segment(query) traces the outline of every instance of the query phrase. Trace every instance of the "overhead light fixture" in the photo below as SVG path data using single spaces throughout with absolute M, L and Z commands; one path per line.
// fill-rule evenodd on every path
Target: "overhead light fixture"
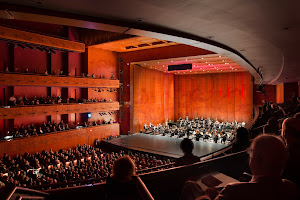
M 35 50 L 33 47 L 28 44 L 26 44 L 26 48 L 27 47 L 33 51 Z
M 23 44 L 17 44 L 18 46 L 24 49 L 28 48 L 27 47 L 22 45 Z

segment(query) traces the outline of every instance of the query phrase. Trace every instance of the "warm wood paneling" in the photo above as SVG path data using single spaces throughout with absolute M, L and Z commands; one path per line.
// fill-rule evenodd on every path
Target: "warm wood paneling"
M 175 76 L 175 109 L 175 119 L 180 118 L 178 117 L 184 118 L 187 116 L 191 118 L 194 117 L 201 117 L 221 120 L 222 121 L 232 121 L 236 120 L 239 122 L 243 121 L 247 123 L 251 122 L 252 102 L 252 86 L 251 77 L 248 72 L 238 72 L 234 73 L 207 74 L 203 75 L 189 75 Z
M 34 106 L 15 107 L 9 108 L 0 108 L 0 119 L 9 119 L 25 117 L 30 117 L 44 115 L 55 115 L 59 114 L 78 113 L 94 112 L 101 111 L 108 111 L 119 110 L 119 102 L 106 102 L 104 103 L 97 103 L 75 104 L 61 104 Z
M 57 49 L 61 49 L 78 52 L 85 52 L 85 45 L 84 43 L 76 42 L 58 38 L 48 36 L 29 32 L 15 29 L 2 26 L 0 26 L 1 30 L 1 34 L 0 36 L 1 38 L 15 41 L 19 41 L 36 45 L 40 45 L 57 48 Z
M 134 71 L 133 75 L 134 79 L 133 84 L 133 114 L 131 132 L 137 132 L 143 128 L 144 123 L 148 124 L 150 123 L 155 124 L 165 122 L 165 120 L 174 120 L 174 76 L 170 74 L 165 74 L 161 72 L 137 66 L 134 66 Z
M 48 150 L 52 149 L 54 151 L 61 149 L 75 148 L 78 144 L 82 145 L 84 144 L 93 145 L 96 138 L 100 140 L 108 137 L 111 135 L 115 136 L 119 134 L 119 124 L 110 124 L 108 125 L 103 125 L 95 127 L 91 127 L 75 130 L 60 132 L 32 137 L 27 138 L 15 139 L 11 141 L 7 142 L 0 142 L 0 155 L 6 153 L 11 156 L 20 155 L 24 154 L 26 152 L 31 153 L 40 152 L 43 150 Z
M 0 73 L 0 85 L 9 85 L 30 86 L 46 86 L 67 87 L 84 87 L 84 88 L 88 87 L 92 88 L 93 87 L 100 87 L 119 88 L 119 80 L 101 79 L 91 78 L 87 78 L 65 77 L 48 76 L 34 75 L 30 75 L 7 73 Z M 111 77 L 106 77 L 109 78 Z

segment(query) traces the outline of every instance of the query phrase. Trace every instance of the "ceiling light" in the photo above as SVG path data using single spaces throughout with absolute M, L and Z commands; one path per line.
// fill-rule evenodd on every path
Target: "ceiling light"
M 203 59 L 202 57 L 201 59 Z
M 173 62 L 172 60 L 171 62 Z
M 237 70 L 236 68 L 235 70 Z
M 157 63 L 159 63 L 158 61 Z
M 190 72 L 192 72 L 191 70 Z
M 221 57 L 220 55 L 219 57 Z

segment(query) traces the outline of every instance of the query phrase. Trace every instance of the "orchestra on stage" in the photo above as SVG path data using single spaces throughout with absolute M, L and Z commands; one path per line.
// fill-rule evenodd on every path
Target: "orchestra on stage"
M 240 127 L 245 127 L 245 122 L 240 123 L 234 122 L 221 122 L 217 120 L 197 118 L 189 120 L 187 116 L 185 120 L 180 118 L 175 122 L 167 121 L 165 123 L 161 124 L 154 125 L 150 123 L 150 125 L 144 124 L 144 130 L 139 131 L 146 134 L 160 135 L 178 138 L 182 138 L 186 137 L 198 141 L 212 142 L 219 143 L 231 143 L 235 138 L 236 134 L 236 130 Z

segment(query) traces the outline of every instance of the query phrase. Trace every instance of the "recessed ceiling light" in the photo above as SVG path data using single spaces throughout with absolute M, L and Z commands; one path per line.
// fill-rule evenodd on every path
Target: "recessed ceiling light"
M 209 72 L 209 71 L 208 70 L 208 72 Z
M 221 57 L 220 55 L 219 57 Z
M 237 70 L 236 68 L 235 70 Z
M 218 68 L 217 70 L 219 70 Z
M 173 62 L 172 60 L 171 62 Z
M 192 72 L 191 70 L 190 72 Z
M 222 71 L 221 69 L 220 71 Z
M 203 71 L 205 71 L 204 69 Z
M 146 63 L 143 64 L 146 65 Z
M 203 59 L 202 57 L 201 59 Z
M 187 58 L 186 61 L 188 60 Z
M 159 63 L 158 61 L 157 63 Z

